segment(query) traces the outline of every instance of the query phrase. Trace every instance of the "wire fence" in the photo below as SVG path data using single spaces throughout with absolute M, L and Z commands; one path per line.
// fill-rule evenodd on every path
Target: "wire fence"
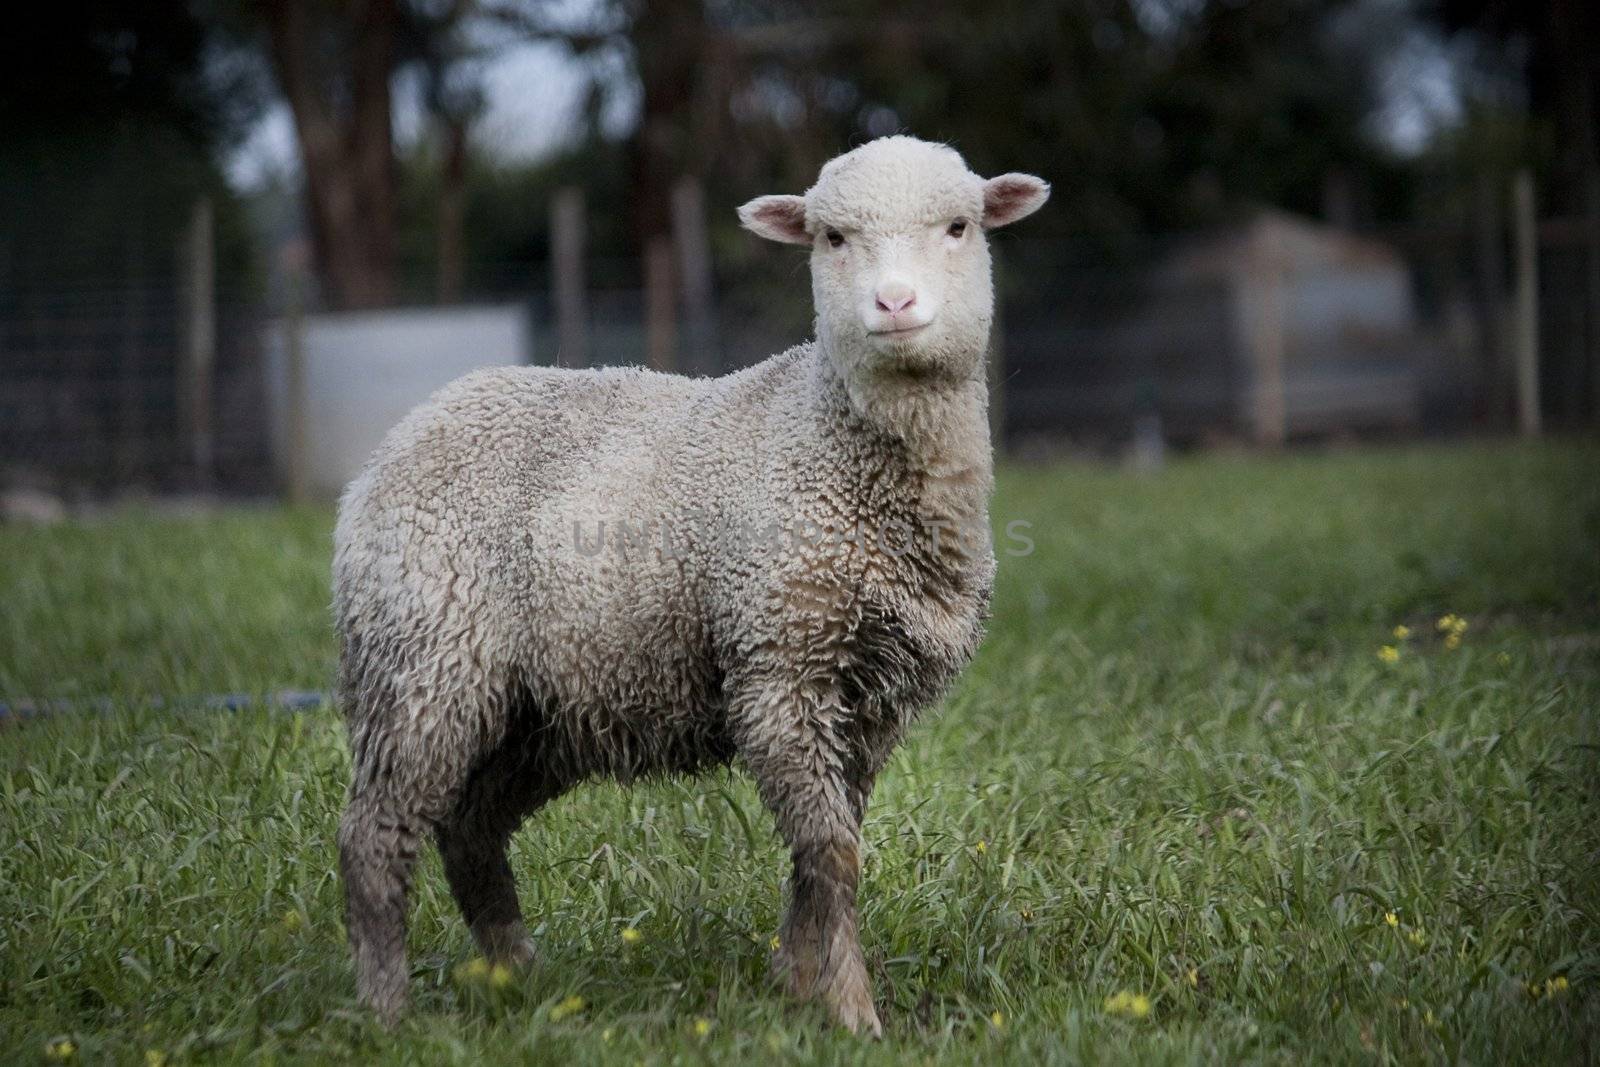
M 133 285 L 92 277 L 0 295 L 0 462 L 10 481 L 40 481 L 57 488 L 95 494 L 130 485 L 170 490 L 221 488 L 237 492 L 260 492 L 272 486 L 261 399 L 258 329 L 265 308 L 248 292 L 221 292 L 215 302 L 216 341 L 209 404 L 212 444 L 206 469 L 198 469 L 186 425 L 185 333 L 190 312 L 174 280 Z
M 1355 236 L 1268 215 L 1267 221 L 1204 234 L 1171 235 L 1118 249 L 1018 238 L 997 239 L 996 404 L 1000 442 L 1026 451 L 1067 442 L 1113 451 L 1129 443 L 1140 420 L 1156 415 L 1167 438 L 1185 445 L 1231 440 L 1266 442 L 1332 435 L 1454 432 L 1512 427 L 1517 393 L 1517 286 L 1527 281 L 1509 247 L 1490 250 L 1467 228 L 1393 231 Z M 262 494 L 282 485 L 270 410 L 264 336 L 284 309 L 269 286 L 230 282 L 211 292 L 205 390 L 195 392 L 195 292 L 182 255 L 105 272 L 87 261 L 56 277 L 14 280 L 0 291 L 0 485 L 32 484 L 65 494 L 99 495 L 129 487 Z M 746 366 L 807 338 L 812 328 L 805 253 L 770 246 L 715 264 L 709 319 L 696 324 L 679 301 L 654 299 L 641 264 L 615 259 L 587 264 L 583 289 L 585 351 L 562 352 L 549 264 L 472 264 L 468 303 L 513 303 L 526 309 L 530 362 L 558 365 L 652 364 L 693 373 L 718 373 Z M 1595 426 L 1600 417 L 1600 243 L 1584 220 L 1542 223 L 1535 251 L 1538 407 L 1545 426 L 1559 431 Z

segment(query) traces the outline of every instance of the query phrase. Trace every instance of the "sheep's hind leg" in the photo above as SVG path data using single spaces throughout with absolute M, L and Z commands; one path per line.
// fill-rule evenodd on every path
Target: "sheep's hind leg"
M 345 888 L 348 934 L 354 958 L 359 999 L 389 1025 L 406 1009 L 409 976 L 405 951 L 407 896 L 421 841 L 455 806 L 484 732 L 486 718 L 465 713 L 460 703 L 441 699 L 428 706 L 428 716 L 458 724 L 456 730 L 440 730 L 425 740 L 408 732 L 421 717 L 388 702 L 352 713 L 351 738 L 354 777 L 339 833 L 340 865 Z
M 562 786 L 552 781 L 518 740 L 508 740 L 473 774 L 454 813 L 435 833 L 452 893 L 482 954 L 492 961 L 518 965 L 531 962 L 535 951 L 520 908 L 515 879 L 507 858 L 508 841 L 527 815 L 560 793 Z
M 345 889 L 348 932 L 356 970 L 358 998 L 386 1023 L 393 1023 L 406 1007 L 408 978 L 405 945 L 407 895 L 424 823 L 393 796 L 371 789 L 353 793 L 343 814 L 339 834 L 341 872 Z
M 880 1038 L 882 1030 L 874 1005 L 859 939 L 856 902 L 860 873 L 860 825 L 873 776 L 850 752 L 850 745 L 823 725 L 832 715 L 769 707 L 758 715 L 783 715 L 787 728 L 769 737 L 758 726 L 740 747 L 763 797 L 791 851 L 793 863 L 790 905 L 773 959 L 774 971 L 796 1000 L 821 1000 L 838 1023 L 859 1034 Z

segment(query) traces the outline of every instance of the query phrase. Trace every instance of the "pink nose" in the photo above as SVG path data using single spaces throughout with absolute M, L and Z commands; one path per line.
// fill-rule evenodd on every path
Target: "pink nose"
M 890 283 L 880 288 L 876 294 L 876 305 L 879 310 L 892 315 L 904 310 L 914 304 L 916 299 L 915 293 L 909 286 L 902 283 Z

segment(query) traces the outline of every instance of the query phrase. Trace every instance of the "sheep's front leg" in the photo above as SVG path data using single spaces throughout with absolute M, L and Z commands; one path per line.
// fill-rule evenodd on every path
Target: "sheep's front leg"
M 800 1000 L 821 999 L 836 1021 L 857 1033 L 880 1038 L 883 1029 L 876 1013 L 859 941 L 856 900 L 860 869 L 859 836 L 793 846 L 792 901 L 781 929 L 773 966 L 793 996 Z
M 856 902 L 860 873 L 861 821 L 872 778 L 847 736 L 848 717 L 844 709 L 826 699 L 792 696 L 765 699 L 745 722 L 741 751 L 793 857 L 790 909 L 779 933 L 773 968 L 792 996 L 802 1001 L 821 1000 L 836 1021 L 857 1033 L 879 1037 L 883 1031 L 874 1007 L 859 939 Z

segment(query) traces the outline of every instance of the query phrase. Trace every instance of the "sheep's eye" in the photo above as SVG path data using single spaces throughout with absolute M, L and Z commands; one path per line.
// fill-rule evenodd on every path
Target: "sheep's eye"
M 958 218 L 950 224 L 948 231 L 948 235 L 954 238 L 958 238 L 962 237 L 968 224 L 967 220 Z
M 845 242 L 844 236 L 838 231 L 833 229 L 826 230 L 826 237 L 830 245 L 835 248 L 842 246 Z

